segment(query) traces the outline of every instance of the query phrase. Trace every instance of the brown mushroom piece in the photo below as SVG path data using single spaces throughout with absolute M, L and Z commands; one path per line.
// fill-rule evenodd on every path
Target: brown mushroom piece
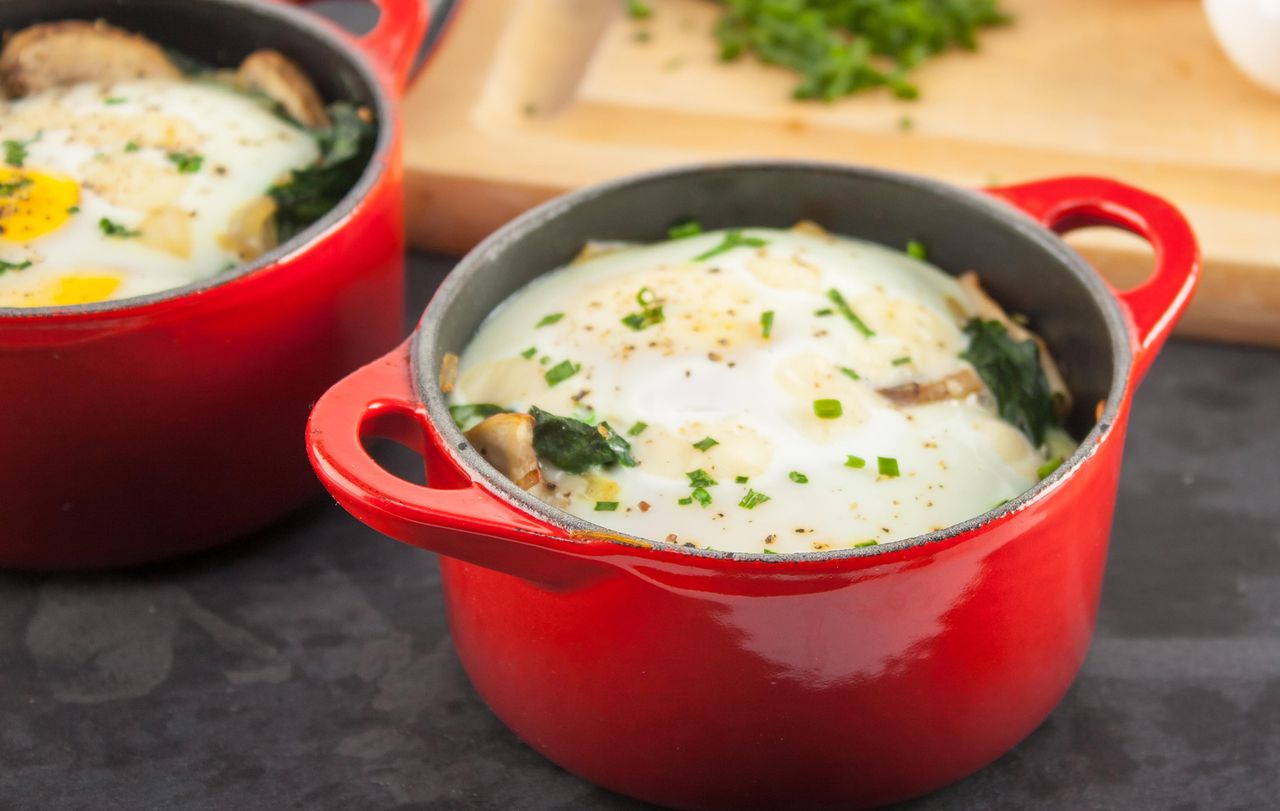
M 1038 348 L 1040 362 L 1060 415 L 1070 411 L 1072 399 L 1064 379 L 1044 341 L 1037 335 L 1011 319 L 1002 306 L 985 292 L 976 273 L 971 271 L 960 275 L 958 281 L 965 294 L 972 309 L 982 319 L 996 321 L 1004 325 L 1010 336 L 1017 341 L 1033 340 Z
M 528 490 L 541 481 L 541 473 L 533 444 L 535 420 L 532 415 L 520 413 L 501 413 L 487 418 L 465 432 L 465 436 L 480 454 L 504 475 L 524 490 Z
M 102 21 L 91 22 L 69 20 L 32 26 L 10 36 L 0 54 L 0 83 L 8 97 L 20 97 L 54 87 L 92 81 L 102 83 L 141 78 L 179 78 L 182 74 L 160 46 L 146 38 L 109 25 Z
M 890 387 L 877 389 L 877 392 L 895 405 L 902 406 L 922 405 L 952 399 L 962 399 L 970 394 L 983 391 L 985 387 L 982 381 L 972 369 L 964 369 L 932 381 L 922 382 L 910 382 Z
M 280 105 L 284 112 L 300 124 L 309 128 L 327 127 L 330 123 L 322 98 L 306 74 L 293 62 L 277 51 L 270 49 L 262 49 L 252 53 L 242 61 L 235 75 L 237 84 L 246 89 L 260 93 Z
M 235 253 L 240 260 L 246 262 L 251 261 L 277 246 L 279 241 L 275 217 L 277 206 L 272 197 L 261 195 L 251 199 L 233 212 L 226 233 L 219 238 L 222 247 Z

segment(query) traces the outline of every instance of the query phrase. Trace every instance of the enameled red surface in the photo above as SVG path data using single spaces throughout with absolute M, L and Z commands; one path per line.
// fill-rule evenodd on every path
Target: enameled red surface
M 318 491 L 299 442 L 309 407 L 331 382 L 396 344 L 403 301 L 404 237 L 398 119 L 380 122 L 395 133 L 378 183 L 331 230 L 270 267 L 197 293 L 103 312 L 0 317 L 0 567 L 40 569 L 100 567 L 138 563 L 204 548 L 269 523 Z M 365 40 L 352 39 L 353 47 L 367 47 L 389 95 L 396 97 L 427 22 L 419 0 L 383 0 L 383 21 Z
M 930 543 L 841 558 L 790 556 L 742 561 L 577 537 L 500 499 L 461 466 L 414 395 L 408 343 L 339 383 L 317 404 L 308 428 L 313 466 L 338 501 L 368 525 L 406 543 L 439 552 L 454 643 L 474 685 L 499 717 L 529 744 L 570 771 L 618 792 L 683 809 L 865 808 L 928 792 L 970 773 L 1006 752 L 1048 716 L 1084 661 L 1094 625 L 1129 410 L 1127 395 L 1085 459 L 1028 503 L 965 533 Z M 991 191 L 1059 231 L 1089 222 L 1137 230 L 1157 248 L 1157 271 L 1143 286 L 1119 296 L 1127 313 L 1133 358 L 1130 393 L 1194 290 L 1199 268 L 1195 240 L 1182 217 L 1163 201 L 1109 180 L 1073 178 Z M 424 453 L 429 488 L 395 478 L 366 456 L 361 438 L 376 435 L 395 438 Z

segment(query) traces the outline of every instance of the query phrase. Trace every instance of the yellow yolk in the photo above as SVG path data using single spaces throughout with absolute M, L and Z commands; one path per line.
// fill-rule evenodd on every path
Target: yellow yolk
M 72 214 L 72 209 L 79 203 L 80 193 L 78 184 L 73 180 L 26 169 L 0 167 L 0 239 L 12 242 L 28 242 L 60 228 Z
M 95 303 L 109 299 L 123 281 L 120 275 L 105 269 L 86 268 L 75 271 L 28 291 L 0 294 L 0 307 L 35 307 L 62 306 Z

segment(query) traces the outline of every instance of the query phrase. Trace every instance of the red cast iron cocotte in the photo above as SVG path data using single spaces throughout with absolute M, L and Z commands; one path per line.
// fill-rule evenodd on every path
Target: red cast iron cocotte
M 337 384 L 317 403 L 308 428 L 312 462 L 329 491 L 357 518 L 399 541 L 440 553 L 447 611 L 458 654 L 479 693 L 499 717 L 534 748 L 565 768 L 609 789 L 656 803 L 687 809 L 867 808 L 925 793 L 965 776 L 1009 750 L 1049 715 L 1082 664 L 1094 625 L 1131 395 L 1194 290 L 1198 274 L 1197 244 L 1182 215 L 1157 197 L 1107 179 L 1065 178 L 976 192 L 909 175 L 811 163 L 752 163 L 680 169 L 597 186 L 548 203 L 502 228 L 465 258 L 432 300 L 415 335 L 402 347 Z M 1068 425 L 1083 443 L 1077 453 L 1037 487 L 997 509 L 949 529 L 877 547 L 799 555 L 736 554 L 684 548 L 618 535 L 544 504 L 508 482 L 471 449 L 451 420 L 437 377 L 442 356 L 463 350 L 483 318 L 519 286 L 569 260 L 587 239 L 653 241 L 690 217 L 707 227 L 788 226 L 807 218 L 839 233 L 897 246 L 922 239 L 934 261 L 953 273 L 976 268 L 988 290 L 1012 311 L 1027 313 L 1054 351 L 1079 405 Z M 1053 233 L 1084 225 L 1111 225 L 1141 234 L 1156 248 L 1155 274 L 1137 288 L 1117 294 Z M 390 436 L 425 457 L 426 487 L 398 479 L 368 458 L 362 439 Z
M 0 567 L 59 569 L 132 564 L 205 548 L 276 520 L 318 489 L 297 443 L 310 406 L 331 382 L 393 346 L 400 334 L 404 251 L 400 135 L 396 101 L 428 21 L 421 0 L 379 0 L 381 18 L 371 33 L 357 39 L 306 11 L 282 4 L 241 0 L 9 0 L 0 7 L 0 31 L 63 19 L 103 20 L 215 65 L 234 65 L 256 48 L 276 48 L 301 66 L 328 100 L 348 100 L 367 106 L 376 116 L 378 135 L 373 157 L 358 182 L 337 207 L 300 235 L 246 267 L 159 294 L 88 305 L 31 309 L 0 308 Z

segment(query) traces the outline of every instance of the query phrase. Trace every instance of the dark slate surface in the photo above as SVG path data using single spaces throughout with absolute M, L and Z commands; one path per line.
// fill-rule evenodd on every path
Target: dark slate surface
M 330 503 L 319 503 L 273 529 L 228 549 L 140 572 L 78 576 L 0 575 L 0 808 L 186 809 L 367 808 L 480 809 L 637 809 L 643 806 L 594 788 L 557 769 L 520 743 L 492 717 L 470 688 L 446 634 L 435 557 L 381 538 Z M 1135 407 L 1098 635 L 1081 677 L 1053 716 L 1015 751 L 970 779 L 907 807 L 916 811 L 972 809 L 1250 809 L 1276 806 L 1280 790 L 1280 448 L 1275 422 L 1280 393 L 1280 353 L 1177 342 L 1151 371 Z M 416 313 L 450 264 L 446 260 L 415 257 L 410 300 Z

